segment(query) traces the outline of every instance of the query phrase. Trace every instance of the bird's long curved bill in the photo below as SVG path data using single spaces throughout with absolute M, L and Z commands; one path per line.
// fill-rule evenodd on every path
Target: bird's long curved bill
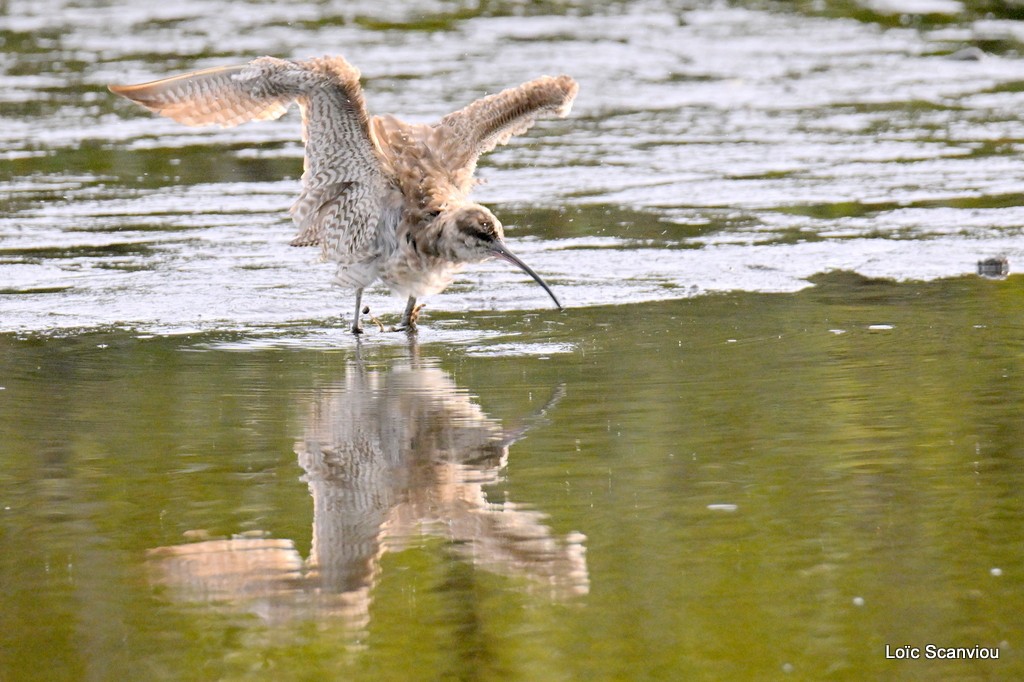
M 563 307 L 553 292 L 543 279 L 523 261 L 511 252 L 502 244 L 495 243 L 491 245 L 490 249 L 494 255 L 516 266 L 527 274 L 543 288 L 551 298 L 560 311 Z

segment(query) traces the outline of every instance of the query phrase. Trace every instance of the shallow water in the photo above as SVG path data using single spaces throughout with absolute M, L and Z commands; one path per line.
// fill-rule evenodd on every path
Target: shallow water
M 941 0 L 836 2 L 413 3 L 113 2 L 6 1 L 0 15 L 0 531 L 0 679 L 1015 679 L 1024 677 L 1022 394 L 1020 276 L 1024 226 L 1021 26 L 1010 5 Z M 552 285 L 569 310 L 559 314 L 531 280 L 499 263 L 472 268 L 444 294 L 429 298 L 417 341 L 370 327 L 359 343 L 343 330 L 350 298 L 330 284 L 331 267 L 287 243 L 301 160 L 297 116 L 228 130 L 189 129 L 132 108 L 103 87 L 272 54 L 295 57 L 341 52 L 362 69 L 370 110 L 428 122 L 481 95 L 544 73 L 569 72 L 582 84 L 571 118 L 546 122 L 484 159 L 477 196 L 505 222 L 511 246 Z M 886 661 L 886 645 L 998 647 L 999 661 Z M 404 302 L 376 288 L 366 302 L 390 325 Z M 978 278 L 978 260 L 1007 258 L 1009 278 Z

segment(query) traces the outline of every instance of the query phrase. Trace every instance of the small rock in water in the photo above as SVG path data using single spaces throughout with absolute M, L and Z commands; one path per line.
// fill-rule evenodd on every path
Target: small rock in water
M 1008 259 L 1004 257 L 996 257 L 978 261 L 977 266 L 978 275 L 983 277 L 997 279 L 1005 278 L 1009 272 L 1009 266 Z
M 982 61 L 987 55 L 983 50 L 975 46 L 968 46 L 946 56 L 948 59 L 956 61 Z

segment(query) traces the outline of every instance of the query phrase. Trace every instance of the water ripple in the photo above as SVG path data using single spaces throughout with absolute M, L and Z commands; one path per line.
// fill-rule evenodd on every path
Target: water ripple
M 138 2 L 88 8 L 61 0 L 8 7 L 0 16 L 0 36 L 10 52 L 0 63 L 0 142 L 12 171 L 0 184 L 9 201 L 0 214 L 0 330 L 25 332 L 121 324 L 149 330 L 331 324 L 348 304 L 313 251 L 290 249 L 288 212 L 302 168 L 297 117 L 227 130 L 189 129 L 133 109 L 104 93 L 103 84 L 147 79 L 182 70 L 243 61 L 263 52 L 296 57 L 341 50 L 363 70 L 370 109 L 428 122 L 478 96 L 545 72 L 571 72 L 583 86 L 572 119 L 548 122 L 484 160 L 477 198 L 508 218 L 511 241 L 571 306 L 628 303 L 730 290 L 791 291 L 807 286 L 813 274 L 838 268 L 897 280 L 954 277 L 970 272 L 980 257 L 1007 256 L 1013 270 L 1022 252 L 1019 177 L 1024 176 L 1019 92 L 1024 62 L 1010 52 L 948 59 L 966 43 L 987 40 L 1022 41 L 1013 23 L 977 14 L 955 2 L 865 4 L 877 23 L 722 5 L 682 8 L 666 0 L 585 8 L 567 4 L 562 15 L 502 3 L 485 13 L 424 1 L 386 8 L 367 2 L 334 8 L 312 3 L 272 4 L 197 0 L 161 6 Z M 473 269 L 451 291 L 427 302 L 436 311 L 544 309 L 544 294 L 515 272 L 493 265 Z M 883 19 L 892 10 L 945 18 L 910 28 Z M 402 303 L 375 290 L 370 305 L 385 314 L 397 314 Z

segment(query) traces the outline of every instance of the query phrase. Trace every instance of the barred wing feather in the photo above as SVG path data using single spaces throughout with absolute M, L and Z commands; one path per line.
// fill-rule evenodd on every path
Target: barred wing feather
M 544 76 L 475 101 L 462 109 L 442 118 L 436 127 L 445 134 L 446 162 L 454 168 L 464 169 L 464 177 L 460 178 L 463 191 L 467 191 L 479 156 L 507 142 L 512 136 L 522 134 L 532 127 L 542 114 L 549 113 L 559 117 L 567 117 L 578 90 L 578 84 L 571 77 L 563 75 L 555 77 Z
M 341 57 L 327 57 L 298 61 L 261 57 L 245 65 L 213 68 L 138 85 L 109 86 L 110 90 L 155 112 L 188 125 L 217 125 L 229 127 L 253 120 L 278 119 L 294 101 L 302 111 L 305 154 L 302 192 L 291 211 L 299 230 L 295 245 L 322 244 L 326 256 L 344 263 L 366 259 L 373 247 L 384 185 L 383 174 L 369 134 L 368 119 L 357 70 Z

